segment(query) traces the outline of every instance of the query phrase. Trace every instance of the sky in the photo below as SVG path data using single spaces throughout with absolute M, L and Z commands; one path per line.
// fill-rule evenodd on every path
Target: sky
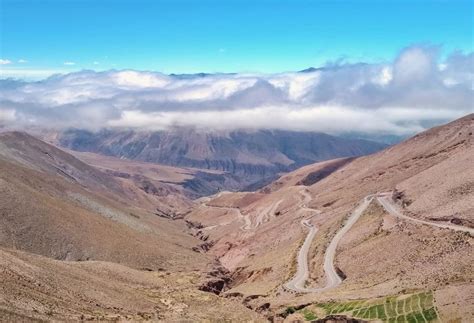
M 100 129 L 105 128 L 130 128 L 140 130 L 161 130 L 179 126 L 194 127 L 203 131 L 229 131 L 239 129 L 279 129 L 299 131 L 315 131 L 372 138 L 384 136 L 408 136 L 430 127 L 474 112 L 473 2 L 458 0 L 412 0 L 408 1 L 382 0 L 281 1 L 275 0 L 175 1 L 67 1 L 23 1 L 1 0 L 0 97 L 0 126 L 27 128 L 31 127 Z M 205 76 L 186 73 L 210 72 Z M 301 72 L 309 67 L 317 68 Z
M 53 73 L 90 69 L 98 70 L 117 69 L 151 70 L 166 73 L 229 72 L 255 72 L 270 73 L 301 70 L 312 66 L 317 67 L 336 60 L 375 62 L 392 60 L 402 48 L 415 44 L 432 44 L 441 46 L 443 55 L 454 50 L 473 51 L 473 0 L 467 0 L 284 0 L 132 0 L 1 0 L 0 59 L 11 64 L 2 64 L 3 76 L 43 77 Z

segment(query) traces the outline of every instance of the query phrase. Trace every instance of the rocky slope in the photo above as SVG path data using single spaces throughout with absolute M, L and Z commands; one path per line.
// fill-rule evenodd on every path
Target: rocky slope
M 474 114 L 432 129 L 398 144 L 368 156 L 335 159 L 305 166 L 287 174 L 256 192 L 224 192 L 192 201 L 181 195 L 187 189 L 182 185 L 196 176 L 197 170 L 162 166 L 86 153 L 76 153 L 76 157 L 23 133 L 0 134 L 0 280 L 0 318 L 7 320 L 57 319 L 62 320 L 92 319 L 165 320 L 221 318 L 225 320 L 271 319 L 275 321 L 322 318 L 332 306 L 342 310 L 331 313 L 341 318 L 352 315 L 362 318 L 377 319 L 394 300 L 403 305 L 400 321 L 419 314 L 427 321 L 471 322 L 474 318 L 472 295 L 474 275 L 472 271 L 474 239 L 470 233 L 441 228 L 394 216 L 373 199 L 336 246 L 333 264 L 343 281 L 332 288 L 312 293 L 296 293 L 282 287 L 296 274 L 297 255 L 311 225 L 317 230 L 308 248 L 309 271 L 305 286 L 314 290 L 327 284 L 324 267 L 326 250 L 356 207 L 369 195 L 390 191 L 390 201 L 408 217 L 472 228 L 474 192 Z M 173 208 L 173 201 L 159 198 L 161 188 L 166 196 L 176 192 L 175 204 L 189 203 L 171 220 L 155 214 L 153 206 Z M 375 308 L 375 314 L 348 312 L 343 304 L 355 303 L 359 304 L 384 304 L 382 312 Z
M 340 159 L 307 166 L 285 175 L 259 192 L 219 194 L 205 200 L 187 216 L 187 220 L 200 223 L 212 246 L 207 253 L 217 257 L 232 272 L 234 280 L 228 293 L 245 297 L 256 295 L 252 305 L 256 308 L 269 302 L 269 315 L 282 314 L 287 307 L 314 303 L 360 299 L 364 300 L 395 295 L 402 295 L 408 291 L 433 291 L 438 300 L 438 310 L 442 319 L 459 319 L 467 322 L 472 319 L 474 309 L 468 301 L 473 279 L 472 270 L 474 241 L 470 234 L 430 226 L 393 217 L 374 201 L 342 239 L 336 250 L 335 265 L 345 278 L 342 284 L 333 289 L 315 293 L 295 295 L 284 290 L 281 286 L 292 277 L 296 269 L 296 254 L 307 233 L 301 221 L 308 218 L 318 230 L 309 250 L 309 274 L 308 287 L 325 287 L 323 264 L 326 248 L 347 217 L 367 195 L 379 192 L 394 191 L 393 199 L 406 215 L 439 223 L 454 223 L 472 228 L 474 193 L 471 189 L 474 173 L 474 115 L 469 115 L 449 124 L 431 129 L 401 143 L 374 154 L 353 159 Z M 447 286 L 461 296 L 447 306 L 441 295 Z
M 53 137 L 59 145 L 73 150 L 94 152 L 117 157 L 176 166 L 222 171 L 228 174 L 225 178 L 215 176 L 206 180 L 214 182 L 210 189 L 205 189 L 205 193 L 214 193 L 213 187 L 235 190 L 249 188 L 258 188 L 268 183 L 280 172 L 289 171 L 310 163 L 341 157 L 364 155 L 382 149 L 385 145 L 369 141 L 344 139 L 320 133 L 280 131 L 234 131 L 226 133 L 218 132 L 206 132 L 185 128 L 177 128 L 166 131 L 146 132 L 103 130 L 95 133 L 81 130 L 67 130 Z
M 196 255 L 190 250 L 198 241 L 183 232 L 184 225 L 168 221 L 139 206 L 134 200 L 129 197 L 124 186 L 113 177 L 81 161 L 69 154 L 24 133 L 0 133 L 0 219 L 1 227 L 0 244 L 5 247 L 14 248 L 58 259 L 69 260 L 86 260 L 91 259 L 113 261 L 136 267 L 148 267 L 156 269 L 168 265 L 188 266 L 187 262 L 174 253 L 178 250 L 191 257 Z M 155 201 L 154 208 L 163 207 Z
M 189 319 L 219 316 L 229 319 L 240 317 L 254 318 L 259 315 L 249 311 L 243 305 L 218 298 L 198 289 L 210 280 L 219 280 L 219 275 L 211 276 L 218 266 L 212 257 L 195 251 L 203 241 L 189 235 L 185 221 L 166 219 L 154 209 L 172 208 L 170 200 L 162 201 L 150 192 L 146 192 L 134 182 L 123 182 L 118 178 L 87 164 L 71 155 L 24 133 L 12 132 L 0 134 L 0 282 L 0 321 L 115 319 L 119 318 L 131 320 L 151 319 L 174 320 L 185 317 Z M 220 305 L 212 308 L 206 305 L 208 301 Z M 224 309 L 230 306 L 236 310 L 231 314 Z
M 164 270 L 156 271 L 135 269 L 114 263 L 97 261 L 67 262 L 0 247 L 0 321 L 5 322 L 94 321 L 163 321 L 167 322 L 200 321 L 215 318 L 227 321 L 262 321 L 262 317 L 255 312 L 232 300 L 199 290 L 196 286 L 201 277 L 198 272 L 181 272 Z
M 108 164 L 117 165 L 121 160 L 109 160 L 103 156 L 81 156 L 77 158 L 71 154 L 38 139 L 24 132 L 2 132 L 0 136 L 0 159 L 49 175 L 60 177 L 67 182 L 78 185 L 111 198 L 120 200 L 124 203 L 149 210 L 167 214 L 172 217 L 186 212 L 193 203 L 183 195 L 181 181 L 172 179 L 174 178 L 193 182 L 196 171 L 176 168 L 169 168 L 159 165 L 144 165 L 149 168 L 147 174 L 152 173 L 156 176 L 145 176 L 140 171 L 140 165 L 130 165 L 130 172 L 122 171 L 120 167 L 112 168 L 97 167 L 97 163 L 103 166 Z

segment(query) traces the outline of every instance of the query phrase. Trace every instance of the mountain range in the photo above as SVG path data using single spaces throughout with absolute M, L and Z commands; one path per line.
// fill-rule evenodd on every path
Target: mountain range
M 55 138 L 51 142 L 65 148 L 77 151 L 86 151 L 126 159 L 182 167 L 190 167 L 199 169 L 220 171 L 223 176 L 204 174 L 213 184 L 206 188 L 202 187 L 198 195 L 207 195 L 215 193 L 219 190 L 246 190 L 259 188 L 272 181 L 280 174 L 314 162 L 341 157 L 348 157 L 364 155 L 384 148 L 387 145 L 371 141 L 342 138 L 314 132 L 297 132 L 277 130 L 233 131 L 227 132 L 205 131 L 189 128 L 176 128 L 166 131 L 135 131 L 103 130 L 95 132 L 72 129 L 48 137 Z M 203 185 L 190 182 L 189 186 Z
M 400 143 L 386 148 L 366 141 L 350 141 L 319 134 L 294 134 L 277 131 L 239 132 L 216 135 L 180 132 L 156 132 L 104 131 L 95 133 L 82 131 L 43 132 L 40 139 L 24 132 L 1 132 L 0 138 L 0 318 L 4 321 L 138 320 L 167 321 L 196 321 L 205 320 L 294 322 L 322 320 L 465 322 L 473 321 L 474 205 L 474 118 L 472 114 L 445 125 L 430 129 Z M 240 188 L 279 174 L 277 178 L 250 191 Z M 230 187 L 235 191 L 218 191 Z

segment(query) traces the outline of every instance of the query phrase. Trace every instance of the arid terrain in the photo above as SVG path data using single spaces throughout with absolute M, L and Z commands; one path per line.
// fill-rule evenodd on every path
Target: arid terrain
M 205 234 L 212 246 L 207 253 L 217 257 L 224 266 L 233 272 L 233 279 L 224 294 L 244 298 L 254 295 L 254 308 L 267 304 L 269 314 L 285 316 L 296 306 L 301 312 L 310 304 L 330 304 L 334 302 L 364 301 L 369 303 L 374 299 L 423 292 L 433 292 L 437 313 L 437 319 L 442 321 L 459 320 L 468 322 L 473 319 L 473 264 L 474 168 L 474 116 L 470 115 L 447 125 L 431 129 L 395 146 L 369 156 L 325 162 L 307 166 L 286 175 L 256 193 L 220 194 L 202 201 L 186 218 L 205 227 L 195 230 L 201 235 Z M 297 256 L 307 234 L 315 234 L 306 245 L 309 271 L 303 290 L 294 291 L 294 284 L 286 285 L 299 270 Z M 386 198 L 404 217 L 400 217 L 384 208 L 376 194 L 390 192 Z M 336 234 L 351 221 L 355 213 L 360 216 L 334 246 Z M 362 201 L 372 195 L 373 199 L 360 210 Z M 328 269 L 332 263 L 342 283 Z M 326 262 L 330 248 L 335 255 L 332 261 Z M 446 300 L 447 290 L 457 296 Z M 291 319 L 304 314 L 295 314 L 287 317 Z M 359 314 L 359 319 L 370 318 Z M 452 226 L 462 228 L 455 231 Z
M 202 0 L 0 0 L 0 322 L 99 322 L 254 323 L 474 323 L 474 0 Z
M 0 319 L 4 321 L 99 320 L 150 321 L 314 321 L 330 316 L 343 322 L 351 318 L 364 321 L 413 322 L 474 322 L 474 118 L 472 114 L 445 125 L 430 129 L 400 143 L 366 156 L 354 157 L 367 152 L 359 148 L 344 157 L 326 155 L 318 162 L 290 171 L 256 191 L 222 191 L 212 195 L 206 194 L 233 185 L 232 176 L 243 176 L 249 169 L 233 172 L 222 166 L 205 167 L 191 162 L 155 164 L 145 149 L 136 158 L 124 159 L 124 154 L 116 150 L 101 153 L 120 144 L 102 139 L 107 145 L 94 142 L 94 149 L 67 150 L 77 148 L 75 135 L 61 141 L 68 149 L 59 147 L 59 140 L 49 137 L 48 143 L 23 132 L 0 132 Z
M 1 279 L 0 316 L 4 320 L 73 320 L 94 318 L 155 319 L 173 320 L 182 319 L 195 319 L 218 316 L 230 319 L 242 317 L 254 318 L 258 315 L 239 304 L 229 305 L 229 301 L 198 289 L 209 277 L 220 276 L 220 268 L 211 257 L 191 250 L 200 242 L 186 232 L 186 223 L 182 220 L 170 220 L 171 216 L 158 210 L 169 209 L 176 210 L 169 200 L 176 192 L 172 190 L 157 194 L 131 182 L 125 182 L 84 163 L 71 155 L 24 133 L 0 133 L 0 211 Z M 178 193 L 181 210 L 193 204 Z M 230 305 L 236 310 L 227 313 L 223 309 Z M 216 309 L 207 305 L 223 303 Z M 161 196 L 168 197 L 162 203 Z

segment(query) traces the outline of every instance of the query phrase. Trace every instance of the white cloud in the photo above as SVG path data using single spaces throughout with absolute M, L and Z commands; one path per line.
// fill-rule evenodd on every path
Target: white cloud
M 94 61 L 93 64 L 94 65 L 98 65 L 101 64 L 97 61 Z
M 167 84 L 168 80 L 163 76 L 158 75 L 154 73 L 139 72 L 131 70 L 116 72 L 111 75 L 116 84 L 120 86 L 136 87 L 140 88 L 161 87 Z
M 386 66 L 381 69 L 380 73 L 375 76 L 373 80 L 374 83 L 382 85 L 386 85 L 390 83 L 393 79 L 393 70 L 391 66 Z
M 72 66 L 76 64 L 75 62 L 69 61 L 65 61 L 63 64 L 63 65 Z
M 473 112 L 474 55 L 455 52 L 440 62 L 435 48 L 423 47 L 412 47 L 402 50 L 394 61 L 377 64 L 334 64 L 307 72 L 270 74 L 166 75 L 154 72 L 128 70 L 99 72 L 85 71 L 53 76 L 39 82 L 0 81 L 0 100 L 5 108 L 16 111 L 15 122 L 42 125 L 46 124 L 61 127 L 97 128 L 104 127 L 129 127 L 141 129 L 161 129 L 177 125 L 199 127 L 205 129 L 225 129 L 254 128 L 320 131 L 336 134 L 357 132 L 371 134 L 387 134 L 404 135 L 419 131 L 428 125 L 450 120 Z M 20 71 L 14 70 L 1 75 L 7 76 Z
M 393 72 L 395 81 L 401 83 L 412 83 L 423 79 L 429 77 L 432 72 L 436 69 L 436 58 L 437 52 L 435 48 L 415 47 L 411 47 L 402 51 L 401 53 L 394 63 Z
M 175 126 L 190 126 L 202 129 L 228 130 L 239 129 L 279 129 L 301 131 L 317 131 L 334 134 L 339 134 L 347 132 L 356 132 L 372 134 L 384 134 L 405 135 L 424 130 L 418 121 L 438 121 L 442 119 L 454 119 L 462 116 L 468 112 L 466 111 L 409 109 L 396 107 L 386 108 L 376 111 L 365 109 L 358 110 L 351 107 L 335 106 L 319 106 L 296 109 L 289 107 L 263 107 L 224 111 L 218 113 L 214 111 L 158 112 L 145 113 L 137 110 L 122 111 L 120 118 L 108 121 L 106 126 L 117 127 L 131 127 L 145 130 L 160 130 Z
M 18 62 L 19 63 L 21 64 L 28 63 L 28 60 L 23 59 L 19 59 Z
M 10 60 L 6 59 L 0 59 L 0 65 L 7 65 L 12 63 Z
M 0 109 L 0 122 L 13 122 L 16 118 L 16 114 L 15 110 L 9 109 L 3 109 L 1 106 Z

